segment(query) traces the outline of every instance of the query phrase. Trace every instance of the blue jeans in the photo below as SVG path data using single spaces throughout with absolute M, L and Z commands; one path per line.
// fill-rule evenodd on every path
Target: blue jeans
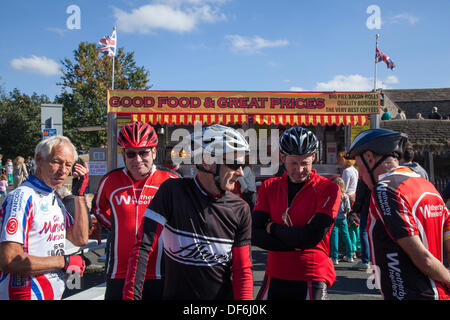
M 361 259 L 363 263 L 369 263 L 370 259 L 370 252 L 368 236 L 367 231 L 367 223 L 368 215 L 366 214 L 361 214 L 360 217 L 360 226 L 359 231 L 360 235 L 361 253 Z
M 331 256 L 332 259 L 337 259 L 339 252 L 338 253 L 339 247 L 339 232 L 341 232 L 345 247 L 345 255 L 348 257 L 352 257 L 352 246 L 351 242 L 347 223 L 347 219 L 336 219 L 334 225 L 330 238 Z

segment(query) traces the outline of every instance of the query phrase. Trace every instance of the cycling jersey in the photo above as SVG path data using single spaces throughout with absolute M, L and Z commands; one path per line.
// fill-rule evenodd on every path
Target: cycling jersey
M 254 221 L 260 215 L 266 214 L 275 224 L 286 226 L 286 212 L 289 217 L 289 222 L 295 232 L 295 227 L 305 226 L 317 216 L 325 217 L 332 223 L 336 217 L 339 208 L 340 200 L 339 187 L 332 181 L 317 174 L 313 169 L 309 178 L 294 198 L 288 207 L 288 174 L 284 173 L 282 177 L 271 178 L 263 182 L 259 189 L 254 211 Z M 275 248 L 268 248 L 266 275 L 277 279 L 307 281 L 324 281 L 330 287 L 337 277 L 329 255 L 331 250 L 329 242 L 331 231 L 331 227 L 314 247 L 303 250 L 299 250 L 281 243 Z M 264 228 L 263 234 L 255 232 L 255 237 L 267 235 Z M 255 238 L 255 242 L 263 242 L 259 239 Z M 273 224 L 271 230 L 276 229 Z
M 0 242 L 10 241 L 22 244 L 24 253 L 34 256 L 44 257 L 65 255 L 66 229 L 73 225 L 73 220 L 64 207 L 60 199 L 50 187 L 34 176 L 30 176 L 19 188 L 8 194 L 3 203 L 0 212 L 1 227 L 0 236 Z M 65 286 L 64 272 L 62 270 L 33 276 L 0 273 L 0 299 L 21 300 L 40 300 L 61 299 Z
M 119 168 L 112 171 L 105 175 L 100 182 L 97 193 L 93 201 L 93 207 L 92 211 L 99 221 L 112 231 L 107 277 L 111 279 L 124 279 L 126 276 L 130 251 L 136 239 L 136 236 L 145 210 L 160 186 L 166 180 L 172 178 L 178 178 L 178 175 L 169 169 L 153 167 L 147 178 L 139 181 L 134 181 L 126 168 Z M 162 279 L 161 260 L 161 252 L 162 243 L 161 239 L 156 239 L 156 250 L 158 253 L 153 256 L 148 264 L 146 279 Z
M 163 234 L 164 240 L 165 264 L 165 280 L 163 298 L 168 299 L 239 299 L 232 295 L 238 273 L 234 270 L 248 270 L 247 278 L 242 280 L 250 285 L 250 299 L 252 299 L 252 281 L 250 252 L 249 248 L 251 239 L 251 219 L 249 207 L 245 201 L 230 192 L 226 192 L 222 197 L 213 197 L 202 187 L 196 178 L 183 178 L 176 180 L 169 180 L 163 183 L 145 213 L 142 227 L 139 234 L 137 242 L 130 255 L 130 267 L 123 293 L 124 299 L 139 299 L 142 285 L 142 271 L 149 256 L 151 257 L 156 246 L 152 240 L 155 234 Z
M 370 241 L 372 262 L 375 270 L 377 283 L 385 299 L 449 299 L 449 293 L 444 284 L 434 281 L 419 270 L 401 247 L 396 243 L 397 239 L 419 235 L 422 242 L 432 255 L 442 262 L 443 258 L 443 238 L 450 233 L 450 220 L 448 211 L 439 193 L 430 182 L 406 167 L 397 167 L 380 176 L 377 184 L 372 192 L 367 228 Z

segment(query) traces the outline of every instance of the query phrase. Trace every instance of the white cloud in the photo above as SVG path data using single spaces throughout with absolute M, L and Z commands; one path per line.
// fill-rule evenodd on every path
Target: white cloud
M 368 78 L 358 74 L 352 75 L 337 75 L 331 80 L 327 82 L 317 82 L 315 87 L 313 91 L 373 91 L 373 78 Z M 377 88 L 389 89 L 391 85 L 399 83 L 398 77 L 392 75 L 384 79 L 377 79 Z M 309 89 L 305 89 L 297 86 L 293 86 L 288 90 L 293 91 L 310 91 Z
M 315 90 L 320 91 L 369 91 L 373 90 L 373 78 L 368 78 L 358 74 L 344 76 L 346 75 L 337 75 L 331 80 L 327 82 L 318 82 L 316 85 Z M 387 89 L 389 84 L 396 84 L 399 82 L 397 77 L 393 76 L 390 76 L 384 80 L 377 80 L 376 88 L 382 88 Z
M 55 75 L 59 73 L 59 66 L 57 62 L 44 56 L 43 57 L 39 57 L 32 55 L 31 58 L 18 58 L 11 60 L 10 65 L 15 69 L 21 71 L 32 73 L 37 73 L 50 76 L 51 75 Z
M 335 76 L 333 79 L 327 82 L 318 82 L 316 85 L 315 90 L 322 91 L 365 91 L 373 89 L 373 80 L 371 83 L 370 79 L 357 74 L 353 75 L 347 75 L 349 76 L 339 75 Z
M 303 88 L 294 86 L 290 88 L 289 91 L 308 91 Z
M 397 77 L 392 75 L 390 76 L 388 76 L 384 81 L 384 83 L 389 84 L 397 84 L 399 81 Z
M 394 16 L 389 19 L 391 23 L 401 23 L 406 22 L 412 25 L 416 24 L 419 20 L 420 19 L 411 14 L 407 13 L 402 13 Z
M 65 36 L 63 35 L 69 30 L 67 29 L 52 27 L 47 27 L 46 30 L 52 32 L 53 32 L 61 36 Z
M 259 52 L 262 49 L 274 47 L 278 47 L 285 46 L 289 45 L 289 41 L 285 40 L 267 40 L 259 36 L 255 36 L 252 38 L 239 35 L 226 35 L 225 39 L 229 41 L 231 45 L 231 50 L 235 52 L 241 52 L 250 54 Z
M 174 0 L 154 4 L 150 4 L 142 6 L 129 12 L 117 8 L 113 8 L 117 26 L 121 31 L 128 32 L 150 33 L 158 29 L 162 29 L 180 33 L 193 31 L 200 22 L 213 23 L 220 21 L 226 20 L 225 14 L 221 13 L 219 7 L 209 5 L 208 1 L 214 4 L 222 1 L 210 1 L 192 0 L 188 1 Z

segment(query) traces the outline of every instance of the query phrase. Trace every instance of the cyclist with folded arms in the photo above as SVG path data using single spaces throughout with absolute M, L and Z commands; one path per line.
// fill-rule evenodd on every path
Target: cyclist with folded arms
M 258 294 L 258 299 L 268 300 L 293 299 L 306 300 L 304 299 L 323 300 L 328 298 L 327 287 L 331 286 L 337 277 L 330 257 L 330 238 L 331 230 L 339 208 L 340 200 L 340 191 L 338 185 L 326 178 L 319 175 L 312 167 L 318 147 L 318 141 L 313 132 L 299 126 L 295 126 L 283 132 L 279 141 L 280 158 L 284 164 L 286 171 L 281 177 L 274 177 L 263 182 L 259 189 L 253 213 L 252 245 L 268 250 L 267 265 L 263 284 Z
M 145 212 L 144 218 L 137 237 L 137 241 L 130 254 L 128 273 L 123 295 L 124 299 L 141 299 L 142 275 L 148 262 L 157 252 L 154 240 L 160 236 L 164 236 L 165 270 L 164 299 L 207 300 L 253 299 L 253 282 L 250 253 L 251 231 L 251 216 L 248 204 L 232 192 L 238 178 L 243 176 L 242 166 L 245 162 L 245 156 L 249 151 L 248 143 L 240 133 L 233 129 L 222 125 L 213 125 L 193 133 L 189 138 L 193 145 L 194 160 L 200 156 L 201 163 L 196 163 L 198 171 L 195 177 L 170 180 L 163 183 Z
M 107 229 L 111 230 L 111 234 L 108 258 L 107 281 L 105 300 L 121 300 L 123 287 L 126 276 L 129 253 L 133 245 L 146 208 L 154 196 L 160 185 L 167 179 L 178 178 L 178 174 L 166 168 L 154 166 L 154 162 L 158 140 L 156 132 L 152 126 L 146 123 L 138 122 L 132 122 L 124 125 L 119 131 L 117 143 L 122 152 L 125 167 L 113 170 L 103 177 L 99 184 L 97 193 L 93 201 L 92 211 L 97 218 Z M 155 300 L 161 299 L 163 281 L 162 256 L 162 239 L 158 237 L 154 239 L 156 253 L 149 262 L 144 274 L 145 281 L 143 298 Z

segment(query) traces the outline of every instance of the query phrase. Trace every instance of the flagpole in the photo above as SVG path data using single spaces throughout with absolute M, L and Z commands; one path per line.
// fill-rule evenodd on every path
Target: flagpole
M 107 129 L 108 127 L 107 136 L 108 145 L 107 152 L 107 162 L 108 172 L 116 168 L 117 168 L 117 146 L 116 142 L 117 138 L 117 117 L 115 113 L 107 113 Z M 117 51 L 117 32 L 116 37 L 115 50 L 114 54 L 112 58 L 112 78 L 111 87 L 114 91 L 114 70 L 115 54 Z M 116 31 L 116 27 L 114 27 L 113 30 Z
M 374 114 L 371 114 L 370 117 L 370 128 L 372 129 L 379 128 L 380 126 L 380 114 L 378 113 Z M 374 67 L 374 92 L 376 92 L 377 87 L 376 89 L 377 70 L 377 60 L 375 56 L 374 62 L 375 66 Z M 377 54 L 379 34 L 376 34 L 376 54 Z
M 114 68 L 115 56 L 116 55 L 114 54 L 112 58 L 112 90 L 114 90 Z M 116 54 L 117 50 L 117 32 L 116 34 L 116 39 L 115 52 Z M 114 26 L 113 31 L 116 31 L 116 27 L 115 28 Z
M 375 57 L 374 62 L 375 66 L 374 67 L 374 90 L 375 92 L 377 88 L 376 87 L 377 71 L 377 62 Z M 376 34 L 376 51 L 378 47 L 378 42 L 379 34 Z

